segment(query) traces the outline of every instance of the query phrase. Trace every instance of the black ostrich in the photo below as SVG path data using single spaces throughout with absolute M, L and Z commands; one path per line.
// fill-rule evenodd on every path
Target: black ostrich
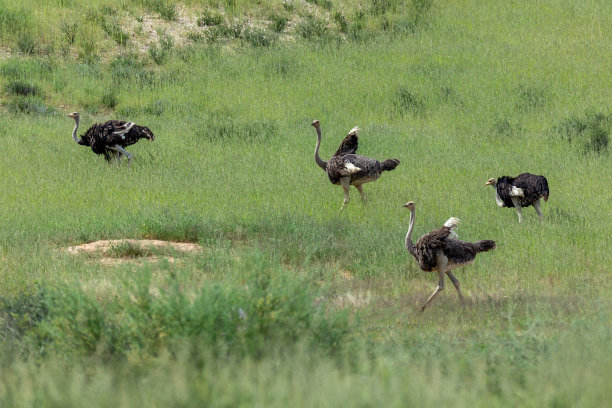
M 417 241 L 416 245 L 412 243 L 412 235 L 415 219 L 415 203 L 411 201 L 402 206 L 410 210 L 410 224 L 405 240 L 406 248 L 419 264 L 420 269 L 426 272 L 437 271 L 439 279 L 438 286 L 421 308 L 421 312 L 444 288 L 445 273 L 450 279 L 458 293 L 459 299 L 463 303 L 463 297 L 460 290 L 460 284 L 456 277 L 452 274 L 451 270 L 458 267 L 472 263 L 478 253 L 488 251 L 496 247 L 496 243 L 491 240 L 484 240 L 474 243 L 459 240 L 455 230 L 461 221 L 453 216 L 445 222 L 444 226 L 424 235 Z
M 321 142 L 321 132 L 319 120 L 315 120 L 311 123 L 317 133 L 317 141 L 314 158 L 318 166 L 322 168 L 328 175 L 330 181 L 334 184 L 342 186 L 344 191 L 344 199 L 341 211 L 350 200 L 349 188 L 352 184 L 359 192 L 363 201 L 365 202 L 365 195 L 363 189 L 362 184 L 374 181 L 378 179 L 383 171 L 390 171 L 396 168 L 399 163 L 399 159 L 388 159 L 382 162 L 371 158 L 355 154 L 358 147 L 358 136 L 359 128 L 354 126 L 342 142 L 339 148 L 327 162 L 322 160 L 319 155 L 319 149 Z
M 504 176 L 497 179 L 491 178 L 484 185 L 492 185 L 495 191 L 495 197 L 497 204 L 501 207 L 513 207 L 517 208 L 519 223 L 523 218 L 521 207 L 533 206 L 541 222 L 542 214 L 540 207 L 540 197 L 546 202 L 549 196 L 549 189 L 547 180 L 544 176 L 527 173 L 523 173 L 515 178 Z
M 113 120 L 102 123 L 98 123 L 93 125 L 78 139 L 76 135 L 80 119 L 79 113 L 74 112 L 67 115 L 75 120 L 75 127 L 72 134 L 73 138 L 79 145 L 90 146 L 93 152 L 97 154 L 103 154 L 106 160 L 110 162 L 112 153 L 120 163 L 122 153 L 128 160 L 128 166 L 134 156 L 123 148 L 133 144 L 142 138 L 146 138 L 150 141 L 154 141 L 154 136 L 148 127 L 137 125 L 131 122 Z

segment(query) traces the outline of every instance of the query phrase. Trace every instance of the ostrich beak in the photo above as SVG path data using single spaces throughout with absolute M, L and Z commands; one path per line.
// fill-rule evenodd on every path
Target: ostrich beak
M 491 185 L 493 182 L 490 180 L 488 181 L 484 184 L 484 186 Z

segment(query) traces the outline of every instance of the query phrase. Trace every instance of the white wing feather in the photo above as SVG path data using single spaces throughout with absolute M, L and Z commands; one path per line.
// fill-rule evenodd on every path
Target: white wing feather
M 451 232 L 449 235 L 450 238 L 458 239 L 458 235 L 455 230 L 458 226 L 461 220 L 455 217 L 450 217 L 444 224 L 445 227 L 449 227 L 451 228 Z

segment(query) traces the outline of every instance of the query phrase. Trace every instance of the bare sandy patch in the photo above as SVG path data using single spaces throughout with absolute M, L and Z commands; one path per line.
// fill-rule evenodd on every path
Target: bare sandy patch
M 167 255 L 163 255 L 170 253 L 177 256 L 181 253 L 198 253 L 202 251 L 202 246 L 194 243 L 176 242 L 157 240 L 135 239 L 119 239 L 115 240 L 101 240 L 70 247 L 66 248 L 66 252 L 73 255 L 84 254 L 89 254 L 100 257 L 100 262 L 104 265 L 115 265 L 129 262 L 142 263 L 145 261 L 156 262 L 163 258 L 172 264 L 176 261 L 175 256 Z M 122 245 L 127 245 L 142 250 L 145 255 L 141 256 L 124 256 L 119 253 L 113 253 L 113 249 Z M 154 252 L 152 254 L 147 251 Z

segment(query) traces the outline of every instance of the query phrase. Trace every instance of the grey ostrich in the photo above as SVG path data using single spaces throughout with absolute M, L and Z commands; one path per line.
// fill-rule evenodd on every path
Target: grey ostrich
M 426 272 L 437 271 L 439 279 L 437 287 L 421 308 L 422 312 L 427 306 L 444 288 L 445 274 L 450 278 L 458 293 L 459 298 L 462 303 L 463 299 L 458 279 L 450 272 L 455 268 L 472 263 L 478 253 L 488 251 L 497 247 L 493 240 L 484 240 L 474 243 L 459 240 L 455 230 L 461 220 L 451 217 L 442 227 L 424 235 L 417 241 L 416 245 L 412 243 L 412 235 L 415 219 L 415 203 L 411 201 L 402 206 L 410 210 L 410 219 L 409 228 L 405 240 L 406 248 L 419 264 L 420 269 Z
M 352 184 L 359 191 L 362 201 L 365 201 L 365 195 L 363 189 L 362 184 L 374 181 L 378 179 L 383 171 L 390 171 L 396 168 L 399 163 L 399 159 L 388 159 L 382 162 L 371 158 L 355 154 L 358 147 L 358 137 L 359 127 L 353 127 L 329 161 L 323 161 L 319 155 L 319 149 L 321 142 L 321 132 L 319 120 L 314 120 L 311 125 L 316 129 L 317 137 L 317 142 L 314 157 L 317 165 L 325 171 L 333 184 L 341 185 L 344 191 L 344 200 L 341 208 L 341 212 L 350 200 L 349 188 Z
M 546 202 L 549 196 L 549 190 L 547 180 L 544 176 L 527 173 L 523 173 L 514 178 L 507 176 L 500 177 L 496 181 L 493 177 L 485 183 L 485 186 L 492 185 L 494 189 L 496 202 L 501 207 L 516 207 L 518 214 L 519 223 L 523 220 L 522 207 L 533 206 L 541 222 L 542 214 L 540 207 L 540 197 Z
M 92 125 L 81 138 L 77 138 L 77 132 L 80 121 L 80 117 L 78 112 L 74 112 L 67 115 L 75 120 L 75 127 L 72 134 L 74 141 L 81 145 L 90 146 L 93 152 L 97 154 L 103 154 L 107 161 L 111 160 L 112 153 L 120 163 L 121 155 L 125 155 L 128 160 L 128 166 L 131 162 L 133 155 L 124 149 L 125 147 L 136 143 L 139 139 L 144 138 L 150 141 L 154 141 L 154 136 L 148 127 L 136 125 L 135 123 L 122 121 L 113 120 Z

